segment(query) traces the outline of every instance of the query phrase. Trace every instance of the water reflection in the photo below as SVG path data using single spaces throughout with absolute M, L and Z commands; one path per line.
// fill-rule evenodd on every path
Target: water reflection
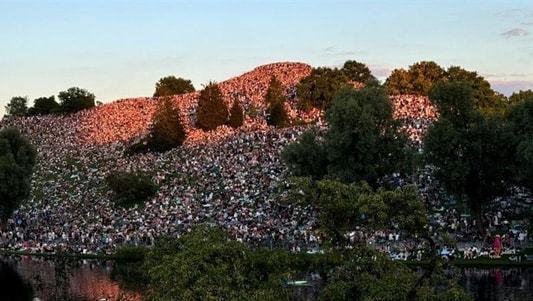
M 493 268 L 464 268 L 461 283 L 462 287 L 474 295 L 475 300 L 492 300 L 497 301 L 532 300 L 533 296 L 533 268 L 503 268 L 495 267 Z
M 7 257 L 3 256 L 2 260 L 9 263 L 20 275 L 21 277 L 29 282 L 33 288 L 35 297 L 42 301 L 55 301 L 59 300 L 63 301 L 91 301 L 95 300 L 116 301 L 138 301 L 142 300 L 141 291 L 133 289 L 134 285 L 124 288 L 116 281 L 111 280 L 111 276 L 114 266 L 113 262 L 106 261 L 84 260 L 56 259 L 52 260 L 43 258 L 26 256 L 22 257 Z
M 1 261 L 0 264 L 0 300 L 21 301 L 29 301 L 33 300 L 33 291 L 31 285 L 24 280 L 16 271 L 12 266 L 5 262 Z

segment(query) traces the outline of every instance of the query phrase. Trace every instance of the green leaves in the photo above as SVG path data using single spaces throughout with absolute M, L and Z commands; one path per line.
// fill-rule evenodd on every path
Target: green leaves
M 219 86 L 215 82 L 210 82 L 200 93 L 196 115 L 197 118 L 196 123 L 197 127 L 206 131 L 210 131 L 216 129 L 217 127 L 226 123 L 228 119 L 228 109 Z
M 174 76 L 168 76 L 160 79 L 156 84 L 155 92 L 154 93 L 154 97 L 170 96 L 175 95 L 183 94 L 192 92 L 196 91 L 191 81 L 180 77 L 178 79 Z

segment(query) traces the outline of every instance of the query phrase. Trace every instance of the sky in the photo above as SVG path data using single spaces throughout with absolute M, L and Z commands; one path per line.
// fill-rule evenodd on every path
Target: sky
M 346 60 L 355 60 L 366 64 L 379 79 L 385 80 L 393 69 L 406 68 L 418 61 L 434 61 L 442 67 L 460 66 L 469 71 L 475 71 L 489 81 L 494 89 L 506 95 L 519 90 L 533 89 L 533 0 L 421 0 L 417 1 L 387 0 L 173 0 L 0 0 L 0 117 L 4 114 L 5 105 L 15 96 L 27 96 L 31 107 L 35 98 L 52 96 L 71 87 L 79 87 L 95 94 L 96 100 L 105 103 L 124 98 L 154 95 L 155 84 L 160 78 L 171 75 L 191 80 L 197 90 L 210 81 L 220 82 L 251 70 L 260 65 L 283 61 L 304 62 L 316 67 L 341 67 Z

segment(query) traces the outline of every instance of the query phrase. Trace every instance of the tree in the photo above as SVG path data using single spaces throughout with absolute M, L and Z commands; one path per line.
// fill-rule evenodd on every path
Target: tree
M 324 110 L 328 109 L 336 93 L 343 87 L 349 85 L 349 79 L 344 72 L 336 68 L 331 68 L 322 67 L 318 68 L 313 68 L 311 74 L 301 80 L 297 86 L 298 105 L 305 111 L 309 111 L 312 107 Z
M 191 232 L 182 236 L 175 242 L 167 241 L 163 245 L 158 241 L 148 254 L 146 265 L 150 281 L 150 288 L 147 300 L 290 300 L 291 295 L 289 290 L 281 286 L 282 276 L 287 268 L 287 262 L 275 252 L 259 252 L 250 250 L 246 245 L 229 239 L 227 233 L 218 228 L 201 226 L 194 228 Z
M 518 92 L 513 92 L 513 93 L 509 98 L 509 103 L 511 104 L 515 104 L 529 99 L 533 99 L 533 90 L 529 89 L 530 90 L 521 90 Z
M 233 128 L 237 128 L 243 125 L 244 121 L 244 111 L 242 107 L 239 103 L 237 99 L 234 99 L 234 101 L 230 110 L 229 120 L 228 121 L 228 125 L 232 127 Z
M 400 128 L 399 122 L 392 118 L 392 105 L 382 89 L 375 87 L 365 87 L 357 91 L 352 88 L 346 88 L 340 91 L 335 97 L 331 107 L 326 113 L 326 119 L 330 125 L 323 140 L 306 136 L 304 140 L 296 141 L 301 146 L 289 146 L 283 151 L 282 156 L 292 172 L 302 175 L 302 171 L 309 171 L 314 176 L 326 175 L 347 183 L 356 182 L 364 180 L 374 186 L 378 185 L 385 177 L 397 172 L 406 172 L 411 161 L 412 152 L 407 145 L 408 137 Z M 318 161 L 309 167 L 301 166 L 313 161 L 323 153 L 325 156 L 325 165 L 323 159 Z M 322 166 L 327 166 L 326 170 L 319 170 Z M 317 151 L 309 151 L 312 146 Z
M 344 63 L 342 70 L 349 79 L 351 81 L 365 84 L 366 83 L 372 83 L 378 81 L 372 74 L 369 68 L 363 63 L 358 62 L 354 60 L 349 60 Z
M 173 104 L 170 98 L 164 97 L 158 101 L 156 109 L 152 118 L 152 125 L 150 131 L 150 138 L 149 140 L 150 148 L 159 152 L 163 152 L 182 145 L 186 138 L 186 132 L 181 118 L 179 109 Z
M 436 167 L 435 176 L 444 186 L 449 193 L 460 199 L 465 199 L 474 213 L 479 234 L 484 234 L 482 214 L 484 206 L 496 197 L 504 195 L 507 188 L 506 184 L 512 176 L 512 138 L 500 117 L 496 116 L 484 116 L 474 106 L 473 90 L 467 84 L 455 82 L 437 84 L 430 95 L 430 100 L 437 108 L 441 118 L 431 126 L 424 138 L 424 154 L 428 163 Z
M 25 116 L 27 113 L 28 109 L 27 105 L 28 101 L 28 97 L 22 97 L 18 96 L 16 97 L 12 97 L 9 103 L 5 106 L 6 114 L 6 115 L 11 116 Z
M 168 76 L 160 79 L 156 84 L 155 92 L 154 93 L 154 97 L 169 96 L 173 95 L 190 93 L 196 91 L 190 80 L 183 79 L 182 77 L 177 78 L 174 76 Z
M 13 128 L 6 128 L 0 131 L 0 222 L 5 222 L 14 210 L 25 197 L 27 197 L 30 191 L 30 182 L 33 168 L 36 162 L 37 154 L 35 149 L 26 138 L 22 136 L 18 129 Z
M 434 85 L 445 77 L 445 70 L 433 61 L 422 61 L 409 66 L 408 72 L 403 69 L 395 69 L 386 80 L 385 83 L 388 93 L 392 95 L 402 94 L 421 95 L 427 95 Z
M 268 111 L 268 117 L 267 124 L 275 126 L 279 128 L 286 126 L 288 122 L 289 118 L 288 114 L 285 107 L 285 97 L 283 94 L 282 85 L 280 81 L 274 76 L 272 76 L 267 91 L 265 98 L 265 103 L 269 104 Z
M 515 101 L 507 111 L 506 118 L 509 125 L 509 129 L 513 136 L 514 140 L 513 144 L 515 152 L 514 156 L 512 156 L 515 160 L 515 178 L 519 184 L 533 191 L 533 97 L 522 100 L 513 99 Z
M 323 272 L 328 276 L 318 300 L 443 300 L 448 294 L 446 289 L 441 293 L 434 291 L 435 281 L 440 271 L 437 267 L 438 261 L 435 242 L 430 236 L 426 227 L 428 222 L 426 208 L 415 186 L 404 186 L 397 189 L 387 190 L 383 188 L 373 189 L 366 184 L 346 183 L 327 179 L 315 181 L 309 178 L 292 178 L 286 202 L 296 206 L 311 206 L 317 213 L 319 229 L 326 239 L 323 246 L 329 258 L 335 258 L 334 264 Z M 427 242 L 425 251 L 430 257 L 430 264 L 421 276 L 404 265 L 393 261 L 384 254 L 367 246 L 366 234 L 378 231 L 395 231 L 400 228 L 404 237 L 418 241 L 423 240 Z M 443 288 L 456 289 L 455 278 L 438 284 Z M 457 291 L 461 296 L 467 298 L 458 300 L 469 300 L 465 292 Z
M 327 173 L 327 164 L 328 164 L 325 146 L 321 134 L 317 128 L 311 128 L 298 137 L 296 141 L 286 146 L 281 153 L 282 159 L 288 166 L 293 176 L 310 176 L 315 180 L 322 179 Z
M 141 203 L 147 200 L 157 192 L 157 187 L 146 174 L 139 172 L 128 172 L 118 171 L 110 174 L 106 177 L 106 182 L 108 186 L 114 193 L 113 197 L 116 203 L 122 206 L 128 207 L 137 203 Z
M 217 127 L 226 123 L 228 119 L 228 109 L 219 86 L 214 82 L 210 82 L 200 93 L 196 115 L 196 126 L 205 131 L 215 130 Z
M 34 100 L 34 105 L 27 111 L 31 115 L 46 115 L 54 113 L 57 113 L 59 110 L 59 105 L 56 101 L 54 96 L 53 95 L 49 97 L 41 97 Z
M 58 97 L 60 100 L 60 106 L 61 112 L 66 113 L 74 113 L 84 109 L 90 108 L 95 106 L 95 95 L 87 91 L 87 90 L 76 87 L 72 87 L 64 91 L 59 92 Z
M 446 70 L 445 80 L 452 82 L 462 82 L 473 88 L 474 107 L 479 111 L 485 114 L 491 114 L 499 112 L 503 112 L 507 103 L 506 98 L 499 94 L 492 89 L 489 82 L 475 72 L 466 70 L 457 66 L 451 66 Z

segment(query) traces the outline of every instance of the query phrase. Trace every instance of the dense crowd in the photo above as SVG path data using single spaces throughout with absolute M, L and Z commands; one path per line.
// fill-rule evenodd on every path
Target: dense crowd
M 278 129 L 267 126 L 265 120 L 266 105 L 263 101 L 271 76 L 275 74 L 286 90 L 290 112 L 306 119 L 321 120 L 316 111 L 304 117 L 297 109 L 294 97 L 296 83 L 312 71 L 309 65 L 297 63 L 279 63 L 263 66 L 219 84 L 228 106 L 236 98 L 246 110 L 245 124 L 239 130 L 223 126 L 213 132 L 204 132 L 193 128 L 198 92 L 173 97 L 181 112 L 189 136 L 183 146 L 164 153 L 153 153 L 124 156 L 124 151 L 131 141 L 147 134 L 156 104 L 157 98 L 124 99 L 66 116 L 37 116 L 2 120 L 1 127 L 14 125 L 38 148 L 38 163 L 33 175 L 31 197 L 18 208 L 0 234 L 0 247 L 48 252 L 63 250 L 84 253 L 113 252 L 117 247 L 125 245 L 151 245 L 159 235 L 179 236 L 196 224 L 215 224 L 225 228 L 234 239 L 253 245 L 277 245 L 296 250 L 314 247 L 321 239 L 320 234 L 315 232 L 316 215 L 313 209 L 284 204 L 280 186 L 287 183 L 288 171 L 280 159 L 280 150 L 299 136 L 307 128 L 301 127 Z M 150 174 L 159 188 L 157 194 L 143 206 L 128 208 L 116 207 L 113 202 L 111 193 L 105 184 L 105 177 L 115 171 L 142 171 Z M 412 140 L 419 142 L 430 123 L 438 116 L 426 97 L 401 96 L 393 98 L 395 118 L 401 119 Z M 438 185 L 425 173 L 415 180 L 420 184 L 421 191 L 430 199 Z M 384 232 L 365 237 L 369 241 L 399 241 L 399 233 Z M 258 113 L 258 117 L 249 117 L 252 106 Z

